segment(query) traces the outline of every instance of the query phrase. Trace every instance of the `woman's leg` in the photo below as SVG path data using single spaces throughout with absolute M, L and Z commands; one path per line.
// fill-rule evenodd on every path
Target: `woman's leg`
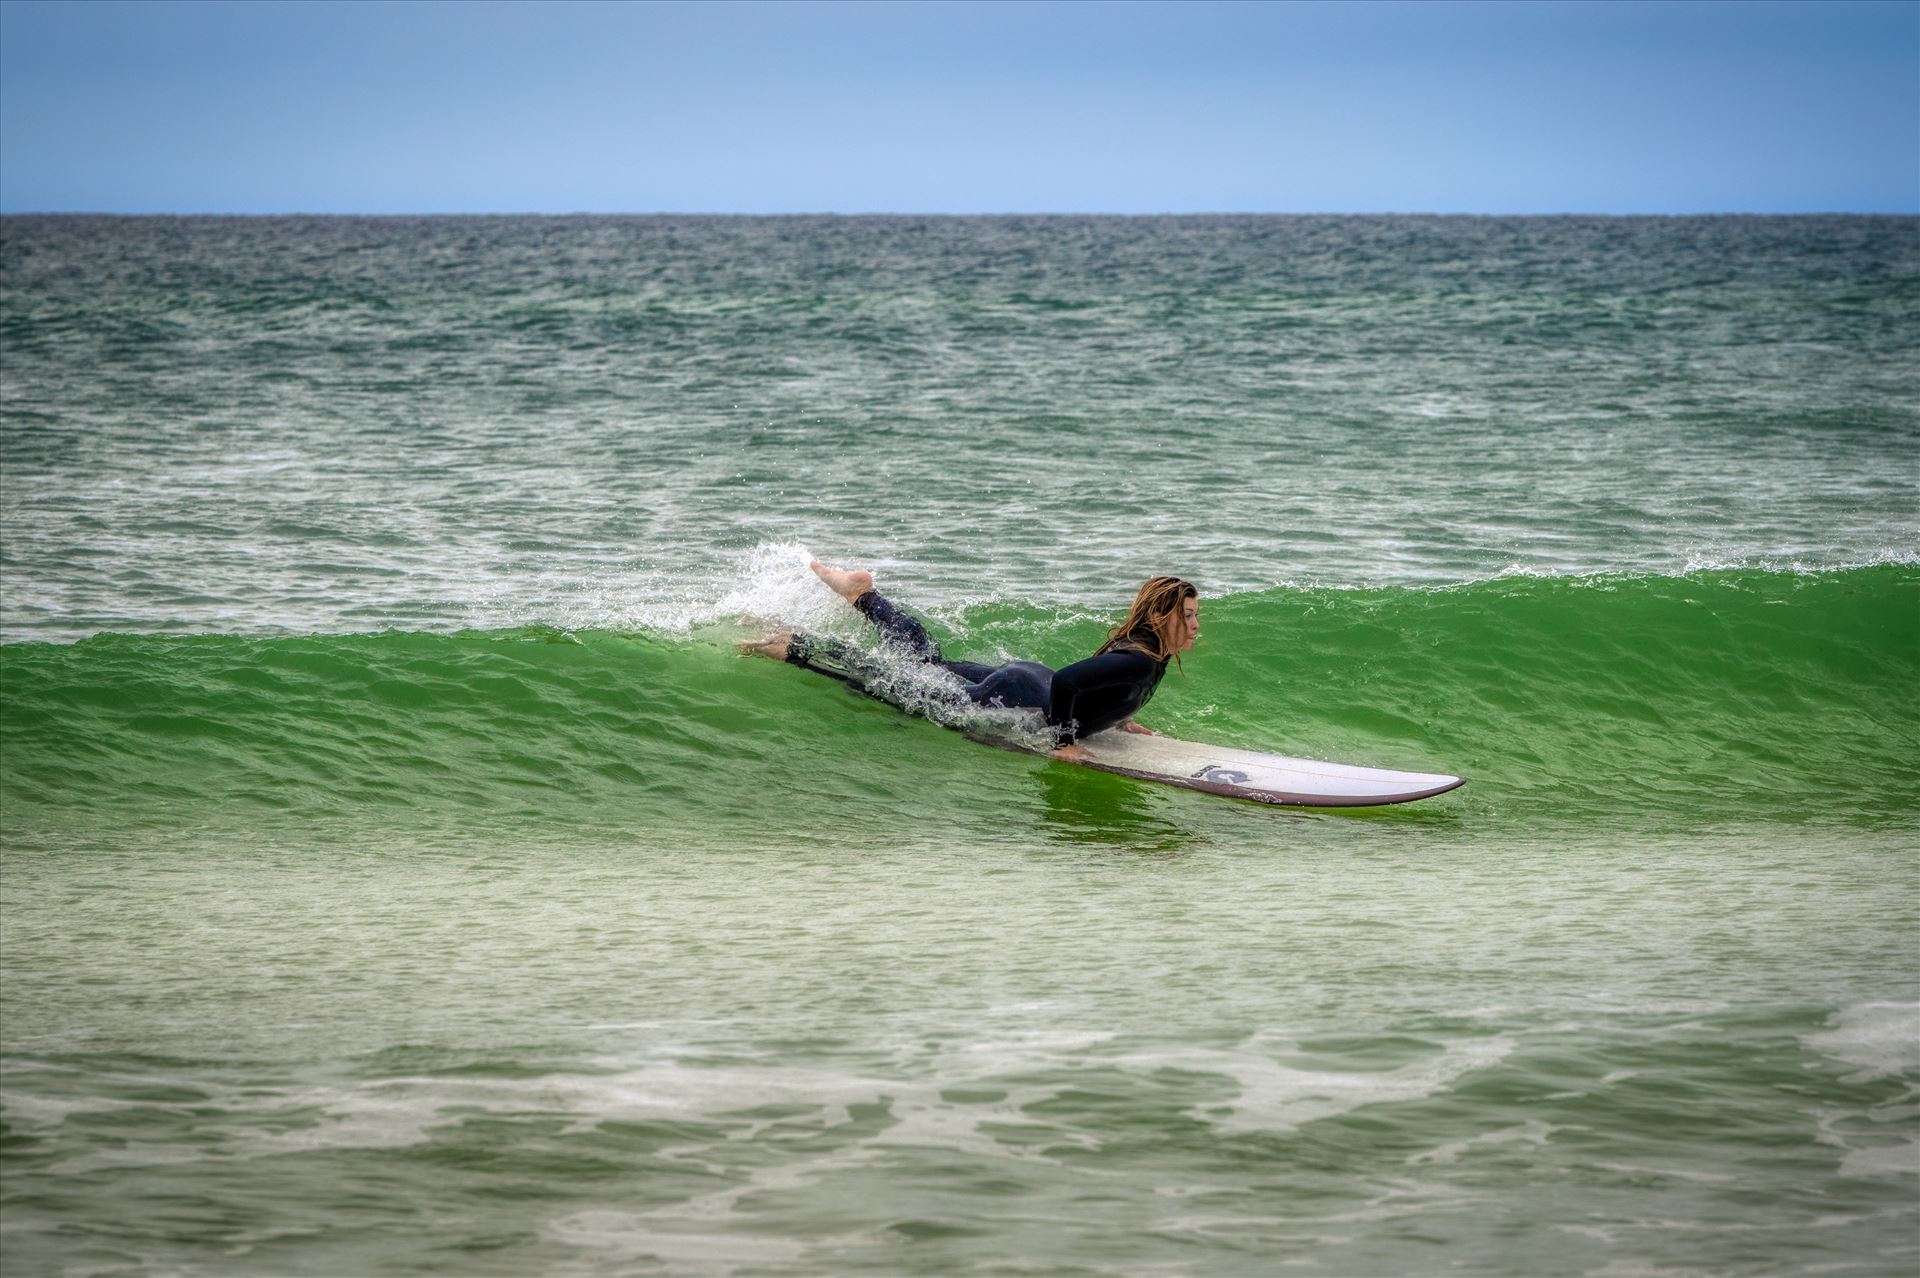
M 926 662 L 939 663 L 942 656 L 936 644 L 920 622 L 875 591 L 869 590 L 853 601 L 853 606 L 869 619 L 880 633 L 883 643 Z
M 832 568 L 816 560 L 809 565 L 821 580 L 870 620 L 879 632 L 884 645 L 926 663 L 938 664 L 958 675 L 965 682 L 974 684 L 998 668 L 976 663 L 943 661 L 937 645 L 919 621 L 874 590 L 871 572 Z M 739 644 L 740 650 L 823 671 L 845 678 L 874 673 L 872 657 L 835 639 L 794 632 L 778 632 L 762 641 Z
M 814 560 L 809 566 L 826 584 L 872 622 L 880 634 L 883 642 L 927 662 L 940 662 L 941 655 L 937 646 L 920 622 L 874 590 L 872 574 L 866 571 L 835 569 Z
M 850 677 L 858 673 L 863 664 L 872 665 L 871 659 L 862 663 L 863 651 L 830 637 L 813 636 L 802 632 L 780 631 L 763 640 L 744 642 L 736 646 L 741 653 L 759 655 L 826 672 L 841 677 Z

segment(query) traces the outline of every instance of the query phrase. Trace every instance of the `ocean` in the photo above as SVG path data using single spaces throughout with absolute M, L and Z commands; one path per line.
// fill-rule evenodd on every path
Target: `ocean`
M 1905 1275 L 1920 1265 L 1920 227 L 1917 217 L 704 217 L 138 218 L 6 216 L 0 226 L 0 1253 L 8 1274 L 141 1275 Z M 1469 778 L 1458 792 L 1403 807 L 1330 812 L 1237 803 L 998 749 L 734 645 L 784 627 L 861 638 L 860 620 L 806 571 L 809 557 L 866 568 L 958 658 L 1068 663 L 1091 652 L 1148 575 L 1186 575 L 1202 590 L 1202 637 L 1138 717 L 1185 739 Z

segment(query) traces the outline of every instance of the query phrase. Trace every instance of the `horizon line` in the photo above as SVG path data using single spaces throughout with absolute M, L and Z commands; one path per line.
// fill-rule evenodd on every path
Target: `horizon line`
M 570 218 L 672 217 L 807 218 L 1073 218 L 1372 217 L 1475 218 L 1598 218 L 1863 217 L 1920 218 L 1920 207 L 1910 210 L 1821 209 L 1788 211 L 1772 210 L 1607 211 L 1567 210 L 1514 212 L 1396 209 L 1354 210 L 1195 210 L 1177 211 L 1011 210 L 966 212 L 864 210 L 860 211 L 812 210 L 749 211 L 733 210 L 576 210 L 563 212 L 530 210 L 403 210 L 328 212 L 295 209 L 266 211 L 201 210 L 129 211 L 81 209 L 0 209 L 0 217 L 176 218 L 259 218 L 298 217 L 315 219 L 461 217 Z

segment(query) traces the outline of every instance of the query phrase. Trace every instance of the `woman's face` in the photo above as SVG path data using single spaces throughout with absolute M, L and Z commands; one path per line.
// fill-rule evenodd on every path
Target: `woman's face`
M 1184 652 L 1192 648 L 1200 633 L 1199 616 L 1199 604 L 1196 598 L 1189 597 L 1182 601 L 1182 636 L 1175 651 Z

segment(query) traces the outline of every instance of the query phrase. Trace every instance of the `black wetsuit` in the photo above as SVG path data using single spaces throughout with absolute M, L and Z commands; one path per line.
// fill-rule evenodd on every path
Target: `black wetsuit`
M 1060 745 L 1124 723 L 1152 696 L 1168 664 L 1141 649 L 1154 641 L 1153 635 L 1140 635 L 1140 646 L 1120 646 L 1055 671 L 1037 662 L 1017 661 L 995 666 L 945 659 L 921 623 L 876 592 L 868 590 L 853 605 L 878 628 L 884 644 L 915 659 L 948 670 L 960 679 L 965 697 L 976 705 L 1041 710 Z M 822 656 L 841 665 L 858 665 L 845 647 L 832 641 L 797 634 L 789 644 L 787 661 L 819 669 Z

